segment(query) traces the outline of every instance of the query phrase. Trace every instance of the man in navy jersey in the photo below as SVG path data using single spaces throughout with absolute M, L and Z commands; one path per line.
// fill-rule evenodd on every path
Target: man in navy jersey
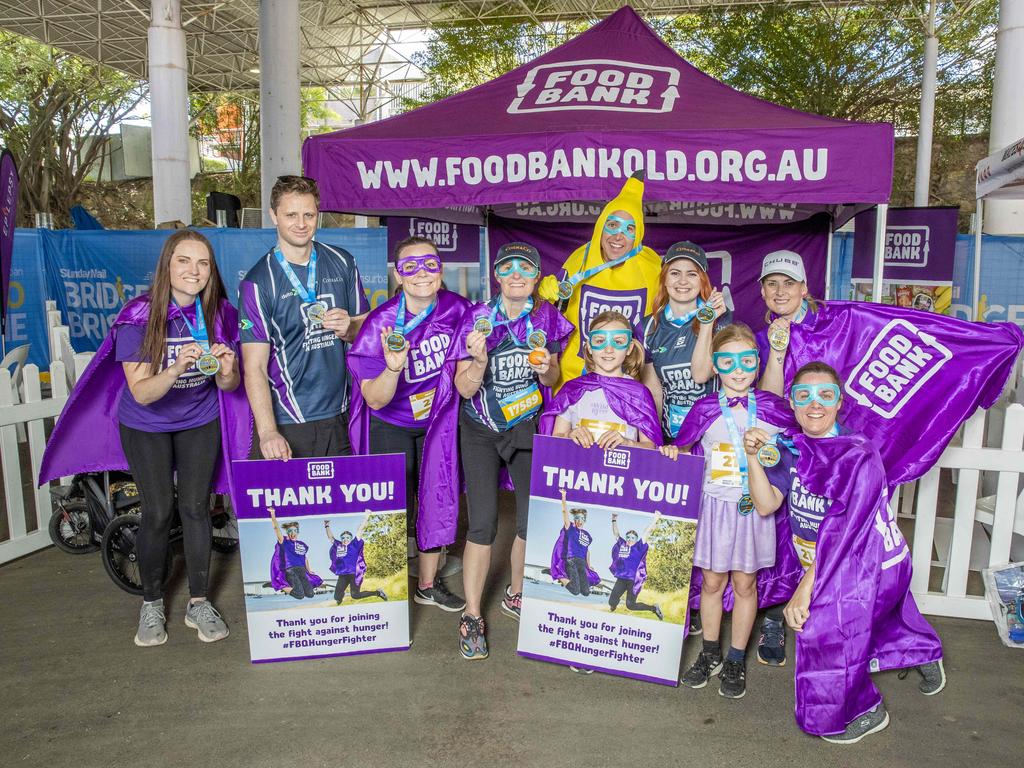
M 278 232 L 277 245 L 257 262 L 240 283 L 239 307 L 246 390 L 254 416 L 262 458 L 318 457 L 350 454 L 347 432 L 348 374 L 345 359 L 346 342 L 353 340 L 369 308 L 353 256 L 346 251 L 314 241 L 320 196 L 315 181 L 302 176 L 281 176 L 272 189 L 270 214 Z

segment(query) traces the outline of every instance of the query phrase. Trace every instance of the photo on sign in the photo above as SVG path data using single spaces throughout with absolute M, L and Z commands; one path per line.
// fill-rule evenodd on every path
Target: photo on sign
M 542 600 L 600 612 L 658 620 L 683 625 L 686 621 L 696 522 L 664 515 L 637 512 L 622 508 L 576 503 L 568 492 L 564 509 L 560 501 L 531 497 L 530 534 L 527 544 L 523 598 Z
M 270 519 L 243 519 L 238 522 L 243 541 L 242 566 L 246 607 L 248 612 L 355 606 L 408 599 L 406 519 L 404 509 L 391 512 L 292 516 L 282 513 L 276 518 L 282 536 L 280 542 Z

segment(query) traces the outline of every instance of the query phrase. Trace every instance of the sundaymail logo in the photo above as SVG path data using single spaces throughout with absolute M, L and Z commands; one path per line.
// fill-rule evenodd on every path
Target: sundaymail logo
M 616 450 L 612 449 L 603 452 L 603 463 L 605 468 L 620 469 L 629 469 L 631 455 L 629 451 Z
M 930 246 L 930 227 L 923 225 L 910 225 L 895 227 L 887 227 L 884 262 L 886 266 L 912 267 L 917 268 L 927 266 Z
M 426 238 L 432 240 L 440 253 L 457 251 L 458 243 L 458 226 L 453 223 L 414 218 L 409 219 L 409 236 Z
M 913 396 L 953 355 L 949 349 L 908 321 L 898 319 L 889 322 L 876 337 L 868 351 L 855 367 L 848 380 L 845 389 L 855 401 L 886 419 L 894 418 Z
M 307 464 L 307 475 L 309 480 L 320 479 L 333 479 L 334 475 L 334 467 L 333 462 L 311 462 Z
M 614 60 L 592 59 L 552 63 L 529 68 L 523 81 L 516 86 L 517 95 L 506 111 L 511 114 L 573 110 L 595 110 L 658 113 L 671 112 L 678 97 L 679 69 Z

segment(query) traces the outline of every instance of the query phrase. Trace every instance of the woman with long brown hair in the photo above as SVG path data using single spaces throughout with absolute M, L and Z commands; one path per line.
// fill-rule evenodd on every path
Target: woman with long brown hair
M 145 321 L 119 324 L 114 344 L 115 359 L 122 364 L 126 384 L 116 405 L 122 446 L 144 504 L 137 544 L 144 598 L 135 643 L 141 646 L 158 645 L 166 641 L 163 601 L 163 579 L 168 546 L 168 535 L 176 505 L 181 520 L 191 600 L 186 611 L 185 624 L 196 629 L 204 643 L 227 637 L 228 628 L 207 598 L 211 535 L 209 499 L 213 477 L 221 449 L 218 390 L 236 390 L 240 380 L 235 351 L 230 342 L 237 338 L 237 325 L 225 318 L 225 292 L 210 242 L 199 232 L 185 229 L 171 234 L 164 243 L 148 294 L 134 301 L 146 303 Z
M 713 288 L 707 273 L 707 259 L 704 249 L 692 242 L 682 241 L 671 246 L 663 257 L 658 290 L 650 314 L 644 321 L 644 342 L 648 356 L 640 379 L 650 389 L 657 405 L 666 442 L 675 437 L 688 411 L 696 401 L 717 389 L 711 358 L 711 340 L 715 330 L 731 323 L 731 312 L 727 309 L 722 294 Z

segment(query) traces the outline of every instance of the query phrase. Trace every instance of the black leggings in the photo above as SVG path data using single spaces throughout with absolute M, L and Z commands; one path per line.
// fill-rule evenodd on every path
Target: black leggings
M 419 473 L 426 428 L 414 428 L 397 426 L 371 415 L 369 431 L 370 454 L 405 454 L 406 487 L 407 536 L 416 536 L 416 519 Z M 441 547 L 421 551 L 431 553 L 441 552 Z
M 293 566 L 285 569 L 285 577 L 292 589 L 290 596 L 296 599 L 310 598 L 314 596 L 315 592 L 314 588 L 311 583 L 305 566 Z
M 624 593 L 627 610 L 635 611 L 645 611 L 654 612 L 654 607 L 644 603 L 638 602 L 633 590 L 635 580 L 629 579 L 618 578 L 613 586 L 609 599 L 609 605 L 613 611 L 616 609 Z
M 209 500 L 213 475 L 221 448 L 220 422 L 217 418 L 202 426 L 176 432 L 147 432 L 120 425 L 122 446 L 142 501 L 141 524 L 136 544 L 145 601 L 154 601 L 163 598 L 165 567 L 168 555 L 168 539 L 175 508 L 175 470 L 177 470 L 177 509 L 181 522 L 190 594 L 193 598 L 207 596 L 211 540 L 211 522 Z
M 343 599 L 346 590 L 348 587 L 352 598 L 358 600 L 378 595 L 376 591 L 361 591 L 356 582 L 355 574 L 339 574 L 337 578 L 334 594 L 335 601 L 340 603 Z
M 590 596 L 591 588 L 585 559 L 575 557 L 566 559 L 566 570 L 569 581 L 566 587 L 569 592 L 574 595 Z

